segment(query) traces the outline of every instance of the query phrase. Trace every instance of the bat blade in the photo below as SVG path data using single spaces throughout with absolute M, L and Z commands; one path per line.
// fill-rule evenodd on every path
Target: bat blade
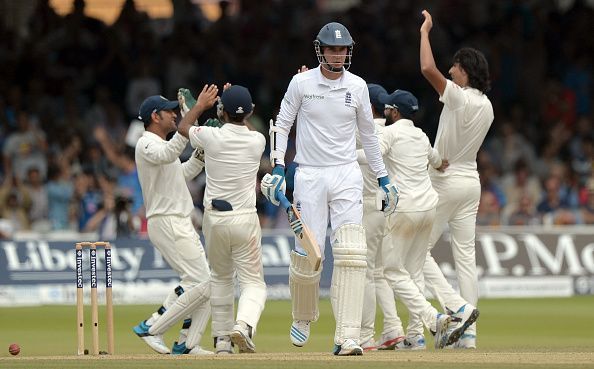
M 290 204 L 282 192 L 277 195 L 282 205 L 286 210 L 289 223 L 292 229 L 299 241 L 302 247 L 307 253 L 306 258 L 315 271 L 319 270 L 321 263 L 321 254 L 320 249 L 311 231 L 302 220 L 299 210 L 292 204 Z

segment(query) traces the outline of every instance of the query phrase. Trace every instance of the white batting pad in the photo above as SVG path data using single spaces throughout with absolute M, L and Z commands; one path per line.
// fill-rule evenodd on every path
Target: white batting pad
M 364 228 L 357 224 L 347 224 L 338 228 L 335 232 L 335 240 L 333 244 L 334 267 L 331 288 L 331 301 L 336 321 L 335 344 L 340 345 L 347 339 L 352 339 L 359 343 L 360 335 L 366 270 L 367 266 L 366 258 L 367 254 Z
M 211 294 L 210 303 L 212 310 L 212 336 L 215 337 L 229 335 L 234 325 L 234 289 L 233 280 L 229 285 L 224 284 L 211 283 Z
M 321 276 L 322 266 L 316 273 L 308 261 L 306 257 L 297 253 L 292 251 L 290 255 L 291 263 L 289 273 L 290 292 L 292 297 L 292 315 L 294 320 L 303 320 L 316 321 L 319 316 L 318 304 L 319 296 L 319 284 Z
M 203 334 L 211 315 L 211 307 L 210 303 L 206 302 L 198 306 L 198 308 L 192 312 L 191 317 L 192 322 L 188 332 L 186 343 L 186 348 L 191 349 L 199 345 Z
M 149 333 L 153 335 L 159 335 L 164 333 L 173 325 L 190 314 L 202 304 L 208 304 L 210 296 L 210 280 L 202 282 L 187 290 L 181 295 L 177 299 L 167 310 L 149 329 Z

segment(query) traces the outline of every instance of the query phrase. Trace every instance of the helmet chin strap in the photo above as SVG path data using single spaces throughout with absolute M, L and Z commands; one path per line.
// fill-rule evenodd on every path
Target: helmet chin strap
M 341 73 L 346 69 L 342 66 L 339 68 L 334 67 L 328 63 L 328 62 L 324 56 L 322 54 L 322 58 L 324 62 L 325 63 L 321 63 L 322 67 L 326 70 L 332 73 L 337 73 L 337 74 Z

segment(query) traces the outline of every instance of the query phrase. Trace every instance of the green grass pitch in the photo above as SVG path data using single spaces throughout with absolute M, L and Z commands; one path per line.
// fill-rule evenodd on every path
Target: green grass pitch
M 112 357 L 76 357 L 76 306 L 52 306 L 0 308 L 0 368 L 218 368 L 334 368 L 349 369 L 397 367 L 402 368 L 464 368 L 539 367 L 594 368 L 594 295 L 570 298 L 540 299 L 486 299 L 480 301 L 479 335 L 478 350 L 445 350 L 438 352 L 432 349 L 432 338 L 427 336 L 428 350 L 424 352 L 388 352 L 366 353 L 363 357 L 339 358 L 329 355 L 333 345 L 334 321 L 329 300 L 320 301 L 320 320 L 313 324 L 310 342 L 303 348 L 292 347 L 288 338 L 288 330 L 290 323 L 290 301 L 268 301 L 255 338 L 258 355 L 235 355 L 227 358 L 173 357 L 154 354 L 132 331 L 132 327 L 151 313 L 156 306 L 136 305 L 114 306 L 116 355 Z M 104 313 L 101 305 L 100 310 L 101 350 L 105 349 Z M 88 306 L 85 312 L 87 349 L 91 346 L 89 311 Z M 8 352 L 8 346 L 14 342 L 20 343 L 21 353 L 13 358 Z M 202 347 L 212 349 L 212 339 L 208 328 L 202 341 Z M 177 336 L 178 326 L 165 336 L 170 344 Z M 403 321 L 407 319 L 406 309 L 399 304 L 399 313 Z M 376 331 L 381 331 L 381 320 L 377 319 Z

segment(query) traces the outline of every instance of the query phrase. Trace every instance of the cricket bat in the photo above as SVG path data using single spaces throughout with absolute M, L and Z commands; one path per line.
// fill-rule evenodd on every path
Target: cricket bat
M 280 204 L 286 211 L 289 223 L 296 236 L 299 240 L 301 245 L 306 252 L 307 253 L 306 258 L 315 271 L 319 270 L 321 262 L 321 253 L 318 245 L 309 228 L 303 223 L 299 210 L 292 204 L 291 204 L 283 193 L 279 191 L 277 195 Z

